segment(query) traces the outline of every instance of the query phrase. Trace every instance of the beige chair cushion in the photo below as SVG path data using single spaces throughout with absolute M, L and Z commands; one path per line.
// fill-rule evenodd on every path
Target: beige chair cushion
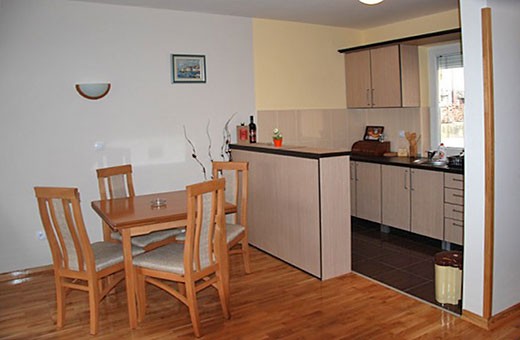
M 245 229 L 242 225 L 234 224 L 227 224 L 226 227 L 226 242 L 228 243 L 230 242 L 243 232 Z M 185 241 L 185 234 L 182 234 L 175 237 L 179 241 Z
M 182 234 L 185 230 L 182 228 L 174 228 L 176 229 L 171 229 L 153 232 L 145 235 L 135 236 L 131 238 L 132 245 L 143 248 L 150 244 L 164 240 L 164 239 Z M 122 235 L 117 232 L 113 232 L 111 235 L 113 239 L 117 240 L 122 241 Z
M 109 242 L 98 242 L 91 244 L 92 249 L 95 259 L 95 264 L 97 272 L 110 266 L 114 265 L 118 263 L 123 262 L 123 250 L 121 244 L 117 244 Z M 132 256 L 138 255 L 144 252 L 144 250 L 138 247 L 132 246 Z
M 228 244 L 245 230 L 244 226 L 237 224 L 227 224 L 226 227 L 226 240 Z
M 135 266 L 137 266 L 160 271 L 175 273 L 180 275 L 184 275 L 184 244 L 172 243 L 134 257 L 133 262 Z

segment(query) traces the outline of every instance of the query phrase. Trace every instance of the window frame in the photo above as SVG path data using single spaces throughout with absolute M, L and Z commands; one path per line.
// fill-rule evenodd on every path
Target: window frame
M 432 149 L 437 149 L 441 142 L 440 137 L 440 111 L 438 105 L 438 80 L 437 57 L 444 54 L 462 53 L 461 41 L 455 41 L 444 44 L 432 46 L 428 50 L 429 80 L 429 90 L 430 112 L 430 141 Z M 464 148 L 452 147 L 447 146 L 446 149 L 448 155 L 458 154 L 464 150 Z

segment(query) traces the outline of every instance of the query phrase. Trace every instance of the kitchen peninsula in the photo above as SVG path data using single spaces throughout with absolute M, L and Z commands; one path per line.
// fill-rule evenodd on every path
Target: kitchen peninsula
M 291 146 L 275 147 L 269 144 L 231 144 L 232 160 L 249 162 L 249 200 L 248 223 L 250 244 L 312 275 L 324 280 L 351 272 L 351 247 L 349 157 L 349 149 L 330 150 L 299 146 Z

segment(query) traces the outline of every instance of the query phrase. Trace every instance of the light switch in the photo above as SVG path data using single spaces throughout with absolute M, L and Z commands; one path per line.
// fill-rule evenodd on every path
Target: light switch
M 405 131 L 404 130 L 400 130 L 399 133 L 399 137 L 404 138 L 405 136 Z

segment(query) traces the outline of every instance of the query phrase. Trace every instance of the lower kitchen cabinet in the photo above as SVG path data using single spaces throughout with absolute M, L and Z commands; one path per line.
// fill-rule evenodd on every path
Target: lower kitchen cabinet
M 444 240 L 448 242 L 463 245 L 464 223 L 464 179 L 462 175 L 458 174 L 445 174 L 444 181 L 444 218 Z
M 443 200 L 444 180 L 442 172 L 415 169 L 404 167 L 382 165 L 382 224 L 441 240 L 444 238 L 444 204 Z
M 415 233 L 441 240 L 444 238 L 444 206 L 443 202 L 444 184 L 443 172 L 430 171 L 426 170 L 410 169 L 411 213 L 411 231 Z
M 382 224 L 394 227 L 403 230 L 410 231 L 410 211 L 411 200 L 409 188 L 410 188 L 410 169 L 403 167 L 382 165 Z
M 379 164 L 356 161 L 351 161 L 351 214 L 356 217 L 374 222 L 381 223 L 381 165 Z

